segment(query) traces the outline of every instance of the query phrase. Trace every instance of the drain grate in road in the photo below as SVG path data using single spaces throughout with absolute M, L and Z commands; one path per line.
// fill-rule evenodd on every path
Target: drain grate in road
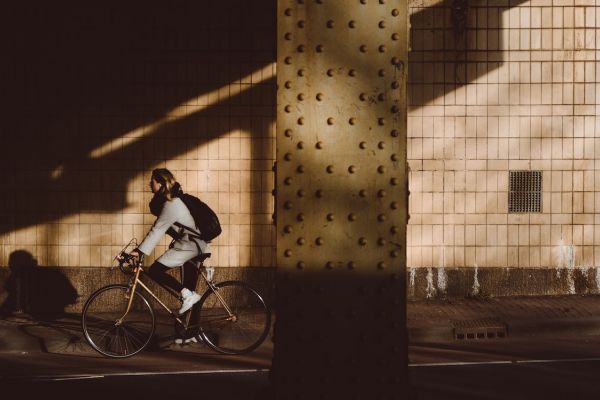
M 452 321 L 455 340 L 472 340 L 495 339 L 502 339 L 508 337 L 506 324 L 500 320 L 494 319 L 478 319 L 476 320 L 468 320 Z

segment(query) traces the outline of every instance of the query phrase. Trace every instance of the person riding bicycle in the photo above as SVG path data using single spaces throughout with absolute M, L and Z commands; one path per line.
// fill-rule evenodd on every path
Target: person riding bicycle
M 154 195 L 149 204 L 151 213 L 157 217 L 156 221 L 139 246 L 130 253 L 132 256 L 139 257 L 141 253 L 149 256 L 165 233 L 173 237 L 173 241 L 166 252 L 159 257 L 148 269 L 149 276 L 157 282 L 181 294 L 183 305 L 178 312 L 182 314 L 188 310 L 200 300 L 200 295 L 194 291 L 198 277 L 198 268 L 188 261 L 201 254 L 208 251 L 208 243 L 198 238 L 192 238 L 184 231 L 173 224 L 177 223 L 199 231 L 189 210 L 178 196 L 182 193 L 180 184 L 176 180 L 174 176 L 167 168 L 153 169 L 149 183 L 151 191 Z M 183 284 L 167 273 L 168 269 L 181 266 L 183 264 Z

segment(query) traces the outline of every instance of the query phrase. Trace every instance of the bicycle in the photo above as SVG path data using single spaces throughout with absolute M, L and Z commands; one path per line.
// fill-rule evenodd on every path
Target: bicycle
M 210 257 L 211 253 L 200 254 L 189 262 L 194 262 L 206 284 L 206 288 L 198 302 L 188 311 L 181 315 L 176 314 L 139 278 L 146 273 L 143 269 L 143 255 L 137 260 L 125 251 L 135 242 L 134 238 L 115 258 L 122 273 L 132 275 L 128 284 L 112 284 L 101 288 L 92 293 L 84 305 L 82 312 L 82 327 L 85 339 L 93 349 L 105 356 L 113 358 L 123 358 L 130 357 L 142 351 L 151 343 L 156 327 L 156 314 L 145 294 L 149 294 L 174 319 L 177 333 L 183 337 L 197 339 L 219 353 L 234 355 L 248 353 L 260 346 L 269 333 L 271 322 L 271 311 L 262 297 L 255 289 L 240 281 L 228 281 L 217 283 L 214 279 L 214 268 L 204 266 L 204 262 Z M 170 295 L 180 300 L 180 296 L 169 290 Z

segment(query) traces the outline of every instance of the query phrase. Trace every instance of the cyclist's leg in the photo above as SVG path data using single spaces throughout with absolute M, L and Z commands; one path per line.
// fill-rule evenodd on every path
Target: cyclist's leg
M 148 275 L 154 280 L 158 283 L 169 288 L 173 290 L 177 293 L 181 293 L 181 292 L 184 287 L 176 278 L 168 274 L 167 270 L 172 269 L 164 265 L 157 261 L 155 261 L 148 270 Z
M 198 269 L 195 263 L 191 262 L 186 262 L 183 266 L 183 286 L 193 292 L 195 292 L 198 279 L 199 273 Z

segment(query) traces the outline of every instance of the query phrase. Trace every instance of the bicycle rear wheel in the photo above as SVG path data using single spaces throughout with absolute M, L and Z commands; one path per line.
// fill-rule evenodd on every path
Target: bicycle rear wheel
M 269 333 L 271 322 L 271 312 L 262 297 L 251 287 L 241 282 L 231 281 L 215 284 L 216 291 L 208 289 L 193 310 L 193 322 L 199 325 L 199 339 L 204 341 L 207 345 L 216 351 L 226 354 L 244 354 L 256 349 L 265 339 Z
M 154 311 L 145 297 L 136 291 L 133 300 L 131 308 L 124 319 L 119 323 L 118 321 L 126 312 L 130 294 L 130 287 L 126 285 L 109 285 L 94 292 L 84 305 L 82 313 L 82 327 L 84 335 L 91 347 L 105 356 L 115 358 L 124 358 L 132 356 L 143 350 L 149 343 L 153 336 L 155 329 L 155 320 Z

